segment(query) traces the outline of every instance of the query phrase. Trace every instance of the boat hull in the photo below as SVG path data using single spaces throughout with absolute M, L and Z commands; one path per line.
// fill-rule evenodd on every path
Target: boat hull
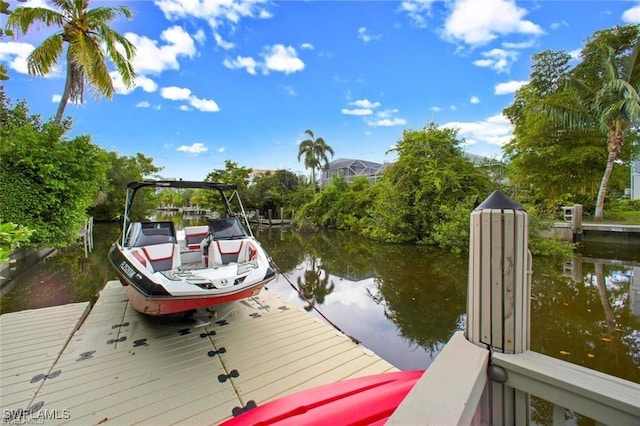
M 213 306 L 221 304 L 233 302 L 255 296 L 256 296 L 268 282 L 265 281 L 235 293 L 222 295 L 194 297 L 177 297 L 173 296 L 155 297 L 146 297 L 141 293 L 132 285 L 124 285 L 125 292 L 133 308 L 142 313 L 149 315 L 164 315 L 185 312 Z
M 191 311 L 203 308 L 232 302 L 256 296 L 266 284 L 275 278 L 276 274 L 273 268 L 269 268 L 263 279 L 248 285 L 233 286 L 213 294 L 186 295 L 180 296 L 171 294 L 160 284 L 155 282 L 144 273 L 138 270 L 122 252 L 122 250 L 116 242 L 109 252 L 109 259 L 115 270 L 133 308 L 142 313 L 149 315 L 165 315 Z

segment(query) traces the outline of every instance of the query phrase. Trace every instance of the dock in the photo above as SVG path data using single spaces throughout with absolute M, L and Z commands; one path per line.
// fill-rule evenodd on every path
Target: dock
M 398 370 L 393 366 L 326 323 L 264 289 L 257 297 L 212 310 L 201 310 L 192 317 L 152 317 L 138 313 L 129 304 L 119 281 L 109 281 L 93 307 L 87 302 L 0 315 L 0 396 L 4 424 L 21 424 L 44 418 L 47 424 L 217 424 L 251 408 L 292 393 L 341 380 Z

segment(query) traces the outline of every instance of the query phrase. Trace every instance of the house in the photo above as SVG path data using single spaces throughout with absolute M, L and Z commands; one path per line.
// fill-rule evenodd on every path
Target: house
M 366 177 L 372 185 L 374 184 L 389 163 L 379 163 L 363 160 L 339 158 L 330 162 L 322 171 L 320 182 L 320 186 L 326 186 L 330 184 L 334 176 L 343 176 L 348 183 L 352 183 L 355 177 L 362 176 Z

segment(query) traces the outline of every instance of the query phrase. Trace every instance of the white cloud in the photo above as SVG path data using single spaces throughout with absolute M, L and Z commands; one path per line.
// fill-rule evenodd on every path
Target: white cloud
M 177 148 L 177 151 L 183 152 L 191 154 L 200 154 L 208 151 L 207 147 L 204 144 L 200 143 L 194 143 L 191 145 L 183 145 Z
M 172 69 L 176 70 L 180 68 L 178 57 L 186 57 L 193 58 L 197 52 L 195 46 L 194 40 L 181 26 L 174 26 L 162 31 L 160 39 L 167 43 L 159 46 L 158 41 L 149 38 L 145 36 L 140 36 L 134 33 L 126 33 L 125 35 L 128 40 L 136 46 L 136 55 L 133 61 L 134 68 L 138 74 L 158 74 L 168 69 Z
M 236 45 L 234 43 L 223 40 L 221 35 L 218 32 L 214 33 L 214 38 L 216 42 L 216 44 L 222 48 L 222 49 L 227 50 L 233 49 Z
M 126 87 L 124 83 L 120 74 L 116 71 L 112 71 L 108 74 L 111 76 L 115 92 L 115 93 L 124 95 L 130 93 L 139 87 L 144 91 L 148 93 L 155 92 L 158 88 L 157 83 L 151 79 L 142 75 L 136 76 L 134 80 L 134 85 L 131 87 Z
M 219 107 L 215 101 L 208 99 L 202 99 L 192 96 L 189 100 L 191 106 L 201 111 L 206 112 L 219 112 Z
M 342 114 L 349 115 L 364 116 L 373 114 L 373 111 L 370 109 L 361 108 L 351 109 L 344 108 L 340 110 Z
M 256 68 L 259 64 L 251 57 L 247 57 L 237 56 L 236 59 L 231 59 L 227 58 L 223 61 L 223 65 L 227 68 L 232 69 L 238 69 L 245 68 L 250 75 L 256 75 Z
M 226 148 L 225 147 L 221 147 L 217 149 L 217 151 L 218 153 L 222 153 L 226 151 Z
M 542 29 L 536 24 L 523 18 L 528 13 L 525 9 L 517 7 L 514 0 L 455 0 L 452 7 L 452 12 L 446 19 L 443 31 L 445 38 L 461 41 L 472 46 L 485 44 L 495 39 L 498 35 L 521 34 L 537 36 L 543 34 Z
M 189 105 L 181 105 L 179 110 L 188 111 L 190 110 L 189 106 L 200 111 L 207 112 L 219 112 L 219 107 L 214 100 L 199 98 L 192 94 L 191 90 L 187 88 L 181 88 L 172 86 L 162 88 L 160 93 L 163 98 L 176 101 L 187 101 Z
M 374 127 L 388 127 L 406 125 L 406 120 L 401 118 L 384 118 L 376 120 L 368 121 L 367 124 Z
M 367 99 L 361 99 L 349 103 L 349 105 L 355 106 L 357 108 L 348 109 L 350 108 L 343 108 L 341 111 L 342 114 L 348 115 L 365 116 L 373 114 L 373 109 L 377 108 L 381 105 L 380 102 L 372 102 Z
M 291 96 L 296 96 L 298 95 L 295 90 L 294 90 L 292 86 L 286 86 L 284 87 L 285 93 L 286 93 Z
M 314 50 L 315 48 L 313 44 L 309 43 L 302 43 L 300 46 L 301 49 L 310 50 Z
M 417 27 L 422 28 L 426 28 L 426 17 L 430 16 L 430 9 L 435 0 L 406 0 L 401 2 L 400 10 L 407 13 L 409 17 Z
M 459 130 L 458 135 L 466 139 L 466 145 L 472 145 L 478 142 L 483 142 L 493 145 L 502 146 L 509 142 L 512 137 L 513 129 L 512 125 L 506 117 L 500 113 L 481 121 L 471 122 L 449 122 L 440 127 L 454 128 Z
M 519 55 L 517 51 L 496 48 L 482 53 L 485 58 L 474 61 L 473 64 L 480 67 L 486 67 L 491 68 L 500 73 L 509 71 L 511 64 L 516 61 Z
M 372 102 L 367 99 L 363 99 L 361 100 L 357 100 L 350 103 L 350 105 L 353 105 L 364 108 L 373 109 L 378 107 L 381 105 L 380 102 Z
M 297 57 L 296 51 L 293 47 L 280 44 L 266 47 L 261 55 L 264 58 L 265 74 L 270 70 L 282 72 L 288 74 L 303 70 L 305 66 L 304 62 Z
M 480 103 L 480 99 L 476 96 L 472 96 L 470 99 L 470 103 L 472 104 L 476 104 Z
M 27 63 L 27 58 L 34 49 L 33 45 L 26 43 L 9 41 L 11 42 L 0 43 L 0 62 L 4 62 L 7 63 L 8 67 L 21 74 L 28 74 Z
M 223 65 L 230 69 L 246 69 L 249 74 L 256 75 L 258 68 L 262 69 L 263 74 L 266 75 L 271 71 L 278 71 L 288 74 L 303 70 L 306 64 L 298 57 L 296 51 L 293 47 L 280 44 L 276 44 L 272 46 L 265 46 L 260 56 L 263 58 L 263 62 L 257 61 L 252 57 L 237 56 L 235 60 L 227 58 L 223 61 Z
M 357 29 L 358 37 L 358 38 L 366 44 L 370 42 L 375 40 L 379 40 L 382 36 L 379 34 L 371 34 L 367 32 L 367 28 L 365 27 L 361 27 Z
M 494 89 L 494 94 L 498 95 L 502 95 L 515 93 L 518 89 L 528 83 L 528 81 L 508 81 L 510 82 L 501 83 L 497 84 Z
M 232 26 L 239 23 L 242 18 L 254 18 L 267 19 L 273 16 L 265 7 L 268 3 L 264 0 L 238 0 L 234 1 L 226 0 L 201 0 L 197 1 L 169 0 L 155 0 L 155 3 L 164 14 L 167 19 L 172 20 L 191 17 L 205 20 L 212 28 L 216 28 L 222 24 L 226 23 Z
M 563 20 L 559 22 L 550 23 L 550 29 L 555 30 L 556 30 L 562 27 L 568 27 L 569 25 L 567 21 Z
M 149 102 L 147 101 L 142 101 L 136 104 L 137 109 L 138 108 L 149 108 L 151 106 Z
M 636 4 L 636 5 L 625 11 L 622 16 L 622 19 L 625 23 L 636 24 L 640 23 L 640 4 Z
M 166 99 L 173 100 L 188 100 L 191 95 L 191 90 L 187 88 L 181 88 L 172 86 L 170 87 L 165 87 L 161 89 L 161 96 Z
M 368 125 L 374 127 L 385 127 L 400 126 L 408 124 L 405 119 L 397 117 L 393 117 L 398 113 L 398 108 L 394 108 L 381 111 L 376 113 L 376 119 L 367 119 L 365 120 Z
M 201 29 L 199 29 L 193 36 L 194 40 L 195 40 L 201 45 L 203 45 L 204 44 L 206 40 L 206 36 L 205 32 Z
M 441 108 L 437 106 L 434 106 L 430 108 L 431 111 L 436 112 L 440 112 L 441 110 Z

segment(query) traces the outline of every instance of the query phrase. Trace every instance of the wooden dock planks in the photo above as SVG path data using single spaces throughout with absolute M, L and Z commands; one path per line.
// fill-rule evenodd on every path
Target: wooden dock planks
M 42 385 L 46 375 L 54 375 L 56 362 L 72 335 L 89 311 L 90 304 L 86 302 L 24 311 L 1 315 L 0 320 L 0 400 L 3 409 L 8 408 L 23 409 L 30 406 L 34 396 Z
M 41 345 L 51 333 L 48 329 L 29 328 L 30 339 L 25 342 L 19 326 L 43 313 L 29 310 L 17 321 L 18 313 L 2 316 L 2 409 L 12 410 L 34 406 L 41 409 L 67 413 L 66 417 L 53 420 L 53 424 L 217 424 L 254 405 L 258 405 L 293 392 L 354 377 L 398 370 L 325 323 L 266 290 L 257 297 L 213 310 L 200 310 L 193 318 L 175 317 L 166 318 L 145 316 L 132 309 L 120 284 L 113 280 L 107 284 L 88 315 L 76 313 L 75 326 L 68 325 L 58 340 L 65 340 L 56 351 Z M 19 357 L 12 348 L 27 344 L 33 357 L 41 357 L 42 367 L 14 364 Z M 42 371 L 59 371 L 58 376 L 27 385 L 32 375 Z M 88 309 L 88 304 L 79 304 L 75 309 Z M 71 334 L 83 319 L 82 327 Z

